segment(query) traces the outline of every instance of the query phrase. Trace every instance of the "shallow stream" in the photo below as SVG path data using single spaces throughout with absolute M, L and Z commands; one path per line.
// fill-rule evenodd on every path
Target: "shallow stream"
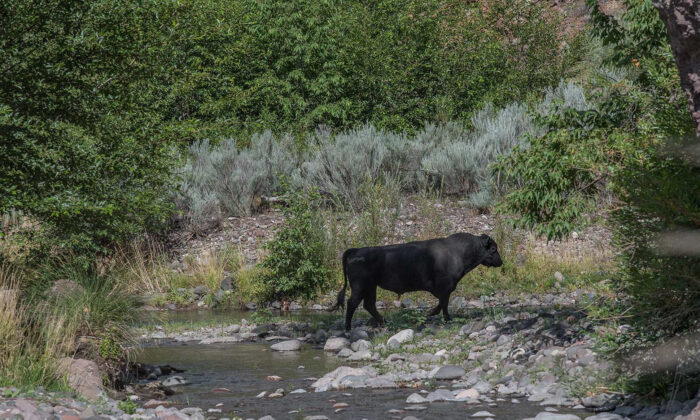
M 170 398 L 180 405 L 222 410 L 209 415 L 224 417 L 258 418 L 270 414 L 276 419 L 301 419 L 309 415 L 324 415 L 332 419 L 392 419 L 412 415 L 424 419 L 442 419 L 467 418 L 479 411 L 489 411 L 498 419 L 523 419 L 544 411 L 544 407 L 521 399 L 519 403 L 508 401 L 498 402 L 498 407 L 490 407 L 486 404 L 468 405 L 462 402 L 443 402 L 420 404 L 426 409 L 413 411 L 417 405 L 406 403 L 406 398 L 419 389 L 356 389 L 315 393 L 310 387 L 312 380 L 348 362 L 305 344 L 300 352 L 273 352 L 266 342 L 199 345 L 168 342 L 146 344 L 137 357 L 138 361 L 151 364 L 168 364 L 186 370 L 180 375 L 190 383 L 175 388 L 178 393 Z M 171 322 L 176 318 L 186 323 L 215 321 L 208 317 L 217 317 L 230 324 L 246 314 L 182 313 L 167 315 Z M 286 394 L 281 398 L 256 397 L 263 391 L 270 393 L 281 387 Z M 575 413 L 583 418 L 591 414 L 580 411 L 560 408 L 560 412 Z M 335 414 L 334 403 L 346 403 L 350 406 Z M 311 392 L 301 394 L 289 394 L 299 387 Z M 281 377 L 280 381 L 267 380 L 272 374 Z M 231 392 L 220 391 L 216 388 L 225 388 Z M 389 410 L 407 410 L 402 413 Z

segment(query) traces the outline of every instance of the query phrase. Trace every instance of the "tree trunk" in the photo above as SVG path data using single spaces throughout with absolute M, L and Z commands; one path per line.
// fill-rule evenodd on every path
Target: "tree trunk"
M 690 102 L 691 114 L 697 128 L 696 134 L 700 139 L 700 0 L 653 0 L 653 4 L 659 11 L 661 18 L 665 24 L 668 32 L 673 53 L 680 75 L 682 89 L 684 90 Z

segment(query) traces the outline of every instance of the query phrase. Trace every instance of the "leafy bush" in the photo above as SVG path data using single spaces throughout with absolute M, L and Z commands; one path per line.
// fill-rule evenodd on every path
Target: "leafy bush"
M 171 148 L 175 129 L 167 128 L 154 96 L 154 80 L 163 68 L 151 63 L 159 61 L 152 54 L 167 33 L 155 13 L 156 3 L 142 1 L 142 8 L 111 0 L 83 1 L 40 0 L 3 2 L 0 18 L 0 39 L 8 40 L 0 52 L 0 61 L 6 64 L 0 74 L 0 214 L 14 208 L 41 222 L 50 233 L 52 243 L 87 252 L 103 251 L 110 244 L 141 232 L 145 228 L 158 226 L 169 217 L 171 206 L 166 193 L 171 187 L 170 171 L 176 160 Z
M 618 169 L 623 168 L 628 159 L 643 158 L 644 154 L 640 147 L 648 143 L 648 139 L 642 140 L 623 129 L 635 116 L 619 111 L 627 108 L 636 98 L 629 88 L 615 87 L 600 96 L 600 103 L 594 106 L 575 98 L 569 104 L 554 100 L 550 106 L 545 101 L 540 108 L 544 113 L 537 118 L 545 134 L 530 136 L 527 146 L 516 146 L 509 155 L 502 155 L 493 169 L 510 189 L 498 207 L 500 212 L 517 216 L 512 220 L 516 226 L 533 230 L 550 238 L 562 238 L 586 222 L 587 215 L 594 211 L 600 194 Z
M 592 89 L 597 92 L 590 109 L 563 107 L 545 117 L 546 134 L 530 139 L 530 149 L 516 148 L 511 155 L 501 160 L 498 166 L 515 189 L 506 196 L 500 208 L 516 216 L 516 224 L 535 229 L 552 237 L 561 237 L 585 220 L 586 210 L 594 208 L 603 187 L 614 194 L 615 206 L 610 209 L 610 220 L 616 244 L 620 250 L 620 272 L 613 282 L 623 298 L 620 311 L 638 326 L 621 340 L 610 344 L 616 353 L 636 352 L 642 346 L 641 357 L 636 357 L 630 375 L 642 374 L 631 385 L 636 392 L 669 396 L 670 388 L 698 377 L 697 358 L 680 356 L 670 364 L 666 353 L 664 366 L 657 364 L 656 356 L 644 350 L 675 336 L 697 334 L 700 308 L 696 301 L 700 295 L 700 259 L 681 248 L 686 244 L 676 236 L 671 236 L 674 247 L 663 246 L 663 238 L 671 232 L 697 232 L 700 227 L 700 189 L 700 172 L 684 152 L 678 151 L 686 138 L 692 138 L 695 129 L 680 87 L 678 72 L 671 57 L 665 31 L 650 0 L 629 0 L 620 20 L 600 13 L 596 2 L 591 0 L 593 22 L 597 33 L 613 51 L 609 60 L 625 66 L 621 71 L 604 70 L 605 76 L 588 81 Z M 693 347 L 687 337 L 679 337 L 686 347 Z
M 671 336 L 687 330 L 696 330 L 700 316 L 700 286 L 697 281 L 700 277 L 700 256 L 668 251 L 661 246 L 661 235 L 671 232 L 686 232 L 700 229 L 700 167 L 694 167 L 680 157 L 672 158 L 659 154 L 644 162 L 632 164 L 616 178 L 616 191 L 621 200 L 629 204 L 614 211 L 611 218 L 615 227 L 615 241 L 620 248 L 631 250 L 621 255 L 622 276 L 617 286 L 630 297 L 634 314 L 645 322 L 645 329 L 656 332 L 661 336 Z M 681 248 L 692 245 L 680 239 L 672 239 Z
M 327 258 L 326 237 L 323 220 L 317 209 L 320 197 L 317 193 L 292 191 L 287 194 L 288 201 L 287 206 L 282 208 L 285 218 L 285 225 L 276 232 L 274 239 L 264 246 L 269 252 L 260 265 L 264 269 L 260 274 L 260 280 L 272 288 L 276 298 L 289 300 L 297 298 L 313 299 L 321 288 L 328 283 L 331 271 L 326 265 Z

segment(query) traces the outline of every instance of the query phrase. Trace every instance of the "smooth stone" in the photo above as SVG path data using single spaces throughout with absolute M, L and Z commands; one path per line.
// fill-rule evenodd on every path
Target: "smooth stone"
M 411 329 L 406 329 L 399 332 L 391 337 L 387 341 L 387 346 L 390 348 L 396 348 L 400 347 L 404 343 L 413 340 L 414 335 L 414 331 Z
M 344 348 L 350 348 L 350 342 L 347 338 L 341 337 L 332 337 L 327 340 L 324 346 L 324 351 L 333 352 L 337 352 Z
M 462 399 L 466 400 L 469 399 L 475 399 L 479 397 L 480 393 L 476 390 L 472 388 L 468 389 L 462 390 L 455 395 L 455 399 L 461 400 Z
M 447 365 L 439 368 L 433 377 L 438 380 L 449 380 L 456 379 L 460 378 L 465 375 L 465 371 L 462 367 L 453 365 Z
M 355 352 L 357 352 L 371 349 L 371 344 L 369 341 L 362 339 L 358 339 L 360 340 L 354 341 L 351 345 L 351 349 Z
M 541 412 L 533 419 L 538 420 L 582 420 L 579 416 L 571 414 L 565 414 L 545 412 Z
M 495 416 L 491 413 L 487 411 L 480 411 L 471 415 L 470 417 L 477 418 L 489 417 L 493 417 Z
M 421 404 L 427 402 L 427 399 L 420 395 L 421 394 L 413 393 L 407 398 L 406 403 L 413 404 Z
M 347 358 L 353 355 L 354 353 L 354 351 L 349 348 L 342 348 L 337 354 L 338 357 Z
M 277 343 L 272 345 L 271 348 L 274 351 L 299 351 L 301 348 L 301 342 L 295 339 L 293 340 L 288 340 Z
M 445 389 L 438 389 L 426 395 L 426 399 L 430 402 L 443 401 L 451 401 L 455 398 L 451 390 Z
M 372 355 L 371 351 L 367 350 L 362 350 L 354 353 L 350 356 L 349 356 L 348 360 L 353 361 L 358 361 L 371 360 L 372 356 Z
M 190 383 L 181 376 L 172 376 L 163 381 L 162 384 L 167 387 L 171 387 L 185 385 Z

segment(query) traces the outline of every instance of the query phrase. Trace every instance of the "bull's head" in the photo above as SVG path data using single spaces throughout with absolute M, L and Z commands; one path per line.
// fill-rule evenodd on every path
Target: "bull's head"
M 483 249 L 483 257 L 480 264 L 490 267 L 498 267 L 502 266 L 503 262 L 499 253 L 497 245 L 494 240 L 485 234 L 482 234 L 480 238 Z

